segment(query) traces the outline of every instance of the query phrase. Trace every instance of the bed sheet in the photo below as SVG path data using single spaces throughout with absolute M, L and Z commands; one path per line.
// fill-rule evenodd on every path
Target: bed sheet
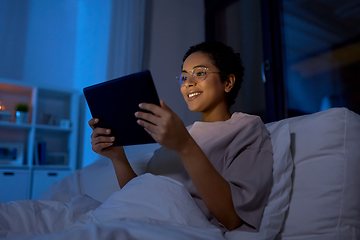
M 86 195 L 79 195 L 73 198 L 67 204 L 59 201 L 29 200 L 6 203 L 0 203 L 0 239 L 32 239 L 36 240 L 45 239 L 91 239 L 194 239 L 225 239 L 220 229 L 213 226 L 205 217 L 183 185 L 175 180 L 165 177 L 145 174 L 131 180 L 121 191 L 115 191 L 103 204 Z
M 166 222 L 129 219 L 118 219 L 120 220 L 105 223 L 103 224 L 96 224 L 92 223 L 87 225 L 82 228 L 69 231 L 65 231 L 52 234 L 41 235 L 16 238 L 18 240 L 70 240 L 68 239 L 77 240 L 97 240 L 101 239 L 121 240 L 182 240 L 186 239 L 199 240 L 226 240 L 217 229 L 211 228 L 201 228 L 182 225 L 170 224 Z

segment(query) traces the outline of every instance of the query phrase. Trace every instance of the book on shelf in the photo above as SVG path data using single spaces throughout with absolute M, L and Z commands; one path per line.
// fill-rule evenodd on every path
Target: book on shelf
M 0 110 L 0 121 L 5 122 L 10 122 L 11 120 L 11 113 L 10 111 Z
M 35 146 L 35 162 L 34 160 L 35 165 L 45 165 L 46 163 L 46 142 L 42 141 L 39 141 Z

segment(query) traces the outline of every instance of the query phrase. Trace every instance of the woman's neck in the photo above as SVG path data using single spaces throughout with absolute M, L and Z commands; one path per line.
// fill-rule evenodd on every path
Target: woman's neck
M 231 114 L 229 108 L 227 107 L 225 108 L 221 108 L 215 109 L 211 111 L 207 112 L 202 112 L 201 115 L 201 121 L 204 122 L 210 122 L 225 121 L 231 118 Z

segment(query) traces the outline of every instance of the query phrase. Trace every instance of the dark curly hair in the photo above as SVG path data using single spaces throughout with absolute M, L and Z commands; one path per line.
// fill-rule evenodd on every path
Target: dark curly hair
M 183 58 L 183 62 L 193 53 L 197 52 L 201 52 L 208 55 L 213 64 L 219 69 L 220 73 L 221 81 L 225 82 L 227 78 L 230 74 L 234 74 L 236 80 L 233 87 L 230 92 L 228 92 L 226 96 L 228 105 L 229 107 L 235 103 L 235 99 L 241 87 L 243 81 L 244 69 L 241 58 L 239 53 L 235 53 L 233 49 L 226 45 L 221 42 L 204 42 L 190 47 L 186 53 Z

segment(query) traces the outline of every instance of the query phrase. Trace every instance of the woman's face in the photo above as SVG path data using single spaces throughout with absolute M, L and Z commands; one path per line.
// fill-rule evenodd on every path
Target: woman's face
M 185 83 L 185 85 L 181 87 L 181 91 L 184 98 L 187 104 L 189 109 L 196 112 L 209 113 L 217 109 L 227 107 L 225 87 L 225 83 L 221 82 L 219 73 L 211 73 L 206 75 L 205 79 L 199 82 L 194 82 L 191 76 L 189 76 Z M 207 67 L 212 72 L 219 72 L 219 69 L 213 65 L 212 61 L 208 57 L 208 55 L 201 52 L 195 52 L 190 55 L 184 62 L 183 67 L 183 72 L 191 72 L 195 68 L 199 66 Z

